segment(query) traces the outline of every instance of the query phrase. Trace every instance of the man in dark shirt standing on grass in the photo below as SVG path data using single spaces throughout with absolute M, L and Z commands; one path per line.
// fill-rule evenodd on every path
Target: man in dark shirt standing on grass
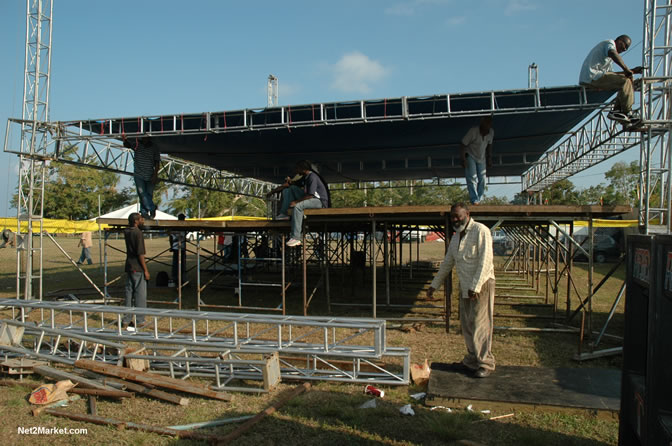
M 129 227 L 125 229 L 124 234 L 127 254 L 125 266 L 127 277 L 125 288 L 125 306 L 130 307 L 145 308 L 147 297 L 147 283 L 150 279 L 150 274 L 147 268 L 145 260 L 145 247 L 143 234 L 141 229 L 144 224 L 144 219 L 141 214 L 134 212 L 129 215 L 128 219 L 129 223 Z M 140 315 L 136 316 L 135 324 L 130 313 L 123 317 L 122 323 L 128 331 L 136 331 L 136 325 L 144 323 L 144 316 Z

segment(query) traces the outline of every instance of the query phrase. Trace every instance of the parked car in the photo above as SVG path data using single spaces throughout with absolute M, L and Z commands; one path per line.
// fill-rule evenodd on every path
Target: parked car
M 493 251 L 494 255 L 505 255 L 509 253 L 513 248 L 513 243 L 507 236 L 504 232 L 500 230 L 492 231 Z
M 593 259 L 595 263 L 604 263 L 608 261 L 617 259 L 622 255 L 622 250 L 618 243 L 612 236 L 603 234 L 594 234 Z M 574 261 L 588 261 L 586 255 L 582 252 L 575 248 L 574 251 Z M 575 240 L 588 252 L 588 243 L 585 236 L 581 237 L 575 237 Z

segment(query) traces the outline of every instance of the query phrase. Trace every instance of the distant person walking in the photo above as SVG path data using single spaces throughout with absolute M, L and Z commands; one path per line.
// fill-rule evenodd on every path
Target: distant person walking
M 292 207 L 290 240 L 287 242 L 287 246 L 292 247 L 301 245 L 302 226 L 305 209 L 313 209 L 326 208 L 330 207 L 330 195 L 326 183 L 318 173 L 312 169 L 312 165 L 308 160 L 304 160 L 297 163 L 296 168 L 296 174 L 301 174 L 304 178 L 304 193 L 302 197 L 290 202 L 290 207 Z
M 92 246 L 92 234 L 89 230 L 81 233 L 78 245 L 82 248 L 79 260 L 77 262 L 78 265 L 82 265 L 84 261 L 87 261 L 87 264 L 90 265 L 93 263 L 91 258 L 90 249 Z
M 128 216 L 129 227 L 124 230 L 124 234 L 126 249 L 126 257 L 125 270 L 127 277 L 125 288 L 125 307 L 146 308 L 147 294 L 147 283 L 150 279 L 150 274 L 146 266 L 145 257 L 146 252 L 143 234 L 141 230 L 144 224 L 144 217 L 135 211 Z M 123 319 L 122 323 L 128 331 L 135 331 L 137 327 L 133 323 L 131 315 L 126 314 Z M 144 316 L 138 315 L 135 320 L 140 326 L 144 321 Z
M 140 204 L 141 215 L 147 219 L 154 219 L 156 214 L 156 206 L 153 201 L 153 193 L 158 180 L 158 174 L 160 163 L 160 153 L 156 149 L 152 140 L 148 135 L 141 138 L 137 138 L 133 141 L 124 139 L 123 143 L 124 147 L 134 150 L 134 179 Z
M 633 74 L 641 74 L 642 70 L 641 65 L 630 70 L 619 54 L 627 51 L 631 44 L 631 38 L 626 35 L 622 35 L 613 40 L 606 40 L 599 43 L 591 50 L 585 59 L 582 66 L 579 79 L 579 84 L 607 90 L 618 90 L 618 94 L 615 102 L 613 111 L 608 114 L 608 118 L 627 123 L 632 123 L 639 121 L 639 117 L 632 110 L 634 99 Z M 612 72 L 612 61 L 623 69 L 623 72 Z
M 472 204 L 478 205 L 483 198 L 485 190 L 486 176 L 486 167 L 491 167 L 492 163 L 492 149 L 494 137 L 494 131 L 492 127 L 492 116 L 486 116 L 481 118 L 479 126 L 475 126 L 469 129 L 463 138 L 461 142 L 460 150 L 462 162 L 465 169 L 466 182 L 470 200 Z
M 23 246 L 23 239 L 20 235 L 16 234 L 9 229 L 3 229 L 2 234 L 2 244 L 0 244 L 0 248 L 5 248 L 8 244 L 10 248 L 11 247 L 22 248 Z
M 456 266 L 460 287 L 460 312 L 461 326 L 467 350 L 467 354 L 460 363 L 452 364 L 455 370 L 469 373 L 478 378 L 485 378 L 495 370 L 495 358 L 491 351 L 492 341 L 495 286 L 492 239 L 489 228 L 471 219 L 467 206 L 460 203 L 452 206 L 450 218 L 455 232 L 450 241 L 447 253 L 439 270 L 427 291 L 427 296 L 431 299 L 435 290 L 439 289 L 446 278 Z

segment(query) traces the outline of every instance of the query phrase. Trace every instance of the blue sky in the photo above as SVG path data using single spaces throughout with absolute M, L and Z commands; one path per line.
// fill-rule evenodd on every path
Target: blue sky
M 265 1 L 243 2 L 220 0 L 117 0 L 113 2 L 88 0 L 54 0 L 50 120 L 63 120 L 195 112 L 262 107 L 266 106 L 266 79 L 271 72 L 279 78 L 279 104 L 292 104 L 521 88 L 527 86 L 528 65 L 534 61 L 539 67 L 540 86 L 575 85 L 584 56 L 599 41 L 626 33 L 633 38 L 633 46 L 623 59 L 631 66 L 641 65 L 643 1 L 629 0 L 413 0 Z M 0 7 L 0 126 L 3 139 L 7 117 L 20 117 L 23 86 L 26 10 L 24 0 L 1 0 Z M 8 207 L 9 196 L 16 187 L 17 156 L 0 153 L 0 215 L 14 213 Z M 603 174 L 614 161 L 639 159 L 635 149 L 570 179 L 581 188 L 604 181 Z M 497 188 L 496 195 L 518 193 L 520 185 Z

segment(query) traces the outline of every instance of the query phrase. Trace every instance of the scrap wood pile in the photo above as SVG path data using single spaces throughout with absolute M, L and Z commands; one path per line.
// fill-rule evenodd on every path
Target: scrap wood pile
M 28 401 L 33 404 L 32 415 L 38 416 L 44 413 L 73 420 L 103 425 L 113 425 L 121 429 L 130 429 L 151 432 L 175 437 L 206 441 L 211 444 L 226 444 L 238 437 L 263 418 L 271 414 L 290 399 L 309 389 L 311 384 L 305 383 L 280 396 L 277 401 L 257 415 L 210 421 L 185 425 L 162 427 L 124 421 L 98 416 L 96 408 L 97 398 L 109 398 L 113 399 L 130 398 L 140 395 L 183 406 L 189 404 L 189 399 L 171 392 L 181 392 L 228 402 L 233 398 L 229 393 L 214 390 L 202 385 L 149 372 L 145 372 L 85 359 L 80 359 L 75 362 L 73 371 L 67 371 L 32 361 L 32 367 L 24 367 L 21 375 L 33 372 L 47 378 L 60 379 L 56 383 L 40 384 L 29 384 L 14 380 L 0 380 L 0 385 L 28 387 L 32 389 Z M 212 427 L 235 422 L 246 422 L 237 429 L 225 436 L 199 433 L 196 429 L 206 427 Z M 89 414 L 77 413 L 57 409 L 80 399 L 83 395 L 87 397 Z

